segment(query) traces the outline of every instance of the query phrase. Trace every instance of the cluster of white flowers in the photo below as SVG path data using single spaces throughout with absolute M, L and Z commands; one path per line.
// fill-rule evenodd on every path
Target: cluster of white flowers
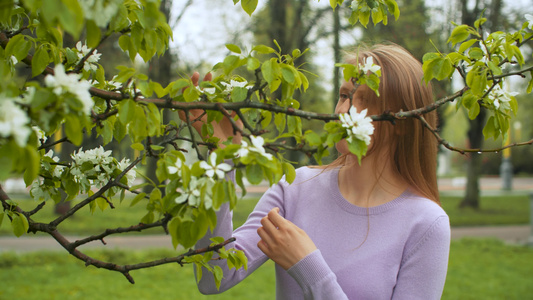
M 51 199 L 51 195 L 56 192 L 58 192 L 54 190 L 54 187 L 43 183 L 41 181 L 38 177 L 31 185 L 30 190 L 30 195 L 36 200 L 42 201 L 46 201 Z
M 89 82 L 85 80 L 80 80 L 80 74 L 66 74 L 63 64 L 57 64 L 54 69 L 54 75 L 47 75 L 45 78 L 45 83 L 47 87 L 52 87 L 54 93 L 59 96 L 66 92 L 70 93 L 76 96 L 78 100 L 82 103 L 83 109 L 83 113 L 89 116 L 94 105 L 94 102 L 91 97 L 89 90 L 91 86 Z
M 108 23 L 116 14 L 119 8 L 123 1 L 121 0 L 85 0 L 79 2 L 84 12 L 84 16 L 88 19 L 93 20 L 97 26 L 102 27 L 106 27 Z
M 365 74 L 369 72 L 373 73 L 377 75 L 378 75 L 378 73 L 381 69 L 379 65 L 375 65 L 373 61 L 373 57 L 369 56 L 371 57 L 368 57 L 363 60 L 363 64 L 359 64 L 359 70 L 363 71 Z
M 31 129 L 27 126 L 30 120 L 25 111 L 15 104 L 16 99 L 10 98 L 3 98 L 0 94 L 0 137 L 8 138 L 9 137 L 13 137 L 15 141 L 18 145 L 22 147 L 26 145 L 28 138 L 31 133 Z
M 184 202 L 188 201 L 189 204 L 195 206 L 200 203 L 200 198 L 201 194 L 200 189 L 202 185 L 200 179 L 199 181 L 197 177 L 192 176 L 187 188 L 181 191 L 181 195 L 179 197 L 175 198 L 175 202 L 178 204 L 184 203 Z
M 365 109 L 358 113 L 356 107 L 352 106 L 349 111 L 349 113 L 344 114 L 340 114 L 340 119 L 342 126 L 347 129 L 348 135 L 347 141 L 350 142 L 355 138 L 356 139 L 364 141 L 366 145 L 370 145 L 371 137 L 374 131 L 374 127 L 372 123 L 372 119 L 370 117 L 366 117 L 367 109 Z
M 55 178 L 60 178 L 62 174 L 66 167 L 62 165 L 55 165 L 52 175 Z M 60 162 L 58 157 L 53 155 L 53 150 L 50 150 L 44 155 L 50 158 L 56 163 Z
M 136 177 L 136 173 L 135 168 L 137 167 L 134 167 L 127 172 L 126 172 L 125 176 L 127 180 L 127 184 L 130 188 L 132 186 Z M 123 158 L 117 165 L 117 168 L 122 172 L 130 165 L 131 161 L 127 158 Z
M 228 95 L 232 92 L 235 87 L 246 88 L 250 89 L 251 87 L 252 86 L 248 86 L 248 82 L 246 81 L 237 81 L 232 79 L 229 83 L 224 82 L 220 82 L 220 84 L 224 87 L 224 91 L 222 91 L 223 94 Z M 216 88 L 214 87 L 206 88 L 202 89 L 199 87 L 196 88 L 201 92 L 204 93 L 209 96 L 213 96 L 216 92 Z
M 130 163 L 129 159 L 124 159 L 117 164 L 111 155 L 111 151 L 104 151 L 103 147 L 99 147 L 91 150 L 84 151 L 81 149 L 71 155 L 73 162 L 71 169 L 71 173 L 77 182 L 82 184 L 87 187 L 92 186 L 99 188 L 105 185 L 110 180 L 115 169 L 119 169 L 122 173 Z M 135 168 L 131 168 L 125 175 L 129 186 L 131 186 L 136 177 Z
M 269 160 L 273 158 L 272 154 L 266 152 L 263 146 L 264 144 L 264 140 L 261 136 L 257 136 L 257 137 L 252 135 L 250 138 L 252 145 L 248 145 L 248 144 L 244 139 L 241 143 L 241 148 L 237 151 L 236 155 L 240 157 L 246 157 L 251 152 L 255 152 L 265 157 Z
M 101 54 L 96 52 L 98 50 L 94 50 L 92 54 L 85 60 L 84 65 L 84 69 L 87 71 L 91 70 L 96 71 L 97 67 L 96 63 L 99 61 Z M 81 59 L 91 52 L 91 48 L 90 50 L 85 43 L 83 46 L 80 40 L 76 45 L 76 49 L 78 50 L 78 59 L 82 60 Z
M 515 92 L 511 92 L 505 91 L 499 86 L 501 85 L 496 85 L 491 91 L 488 96 L 488 97 L 493 103 L 495 107 L 501 111 L 507 111 L 511 109 L 509 102 L 511 101 L 511 97 L 513 97 L 519 94 L 520 93 Z
M 210 178 L 214 178 L 216 174 L 216 178 L 221 179 L 225 178 L 224 177 L 226 171 L 227 172 L 231 170 L 231 166 L 229 164 L 223 163 L 217 165 L 216 162 L 217 158 L 217 154 L 214 152 L 210 154 L 209 158 L 209 162 L 205 162 L 205 161 L 200 162 L 200 167 L 207 171 L 204 173 Z

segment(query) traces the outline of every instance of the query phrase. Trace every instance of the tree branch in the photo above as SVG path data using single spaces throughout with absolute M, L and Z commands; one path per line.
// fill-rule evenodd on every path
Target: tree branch
M 420 120 L 424 127 L 425 127 L 434 135 L 438 142 L 440 144 L 452 151 L 458 152 L 462 154 L 471 153 L 497 153 L 505 149 L 519 146 L 532 145 L 533 143 L 533 139 L 524 142 L 514 143 L 498 148 L 487 149 L 475 148 L 460 148 L 452 146 L 451 144 L 442 138 L 438 132 L 438 130 L 434 128 L 427 122 L 423 116 L 416 116 L 417 119 Z

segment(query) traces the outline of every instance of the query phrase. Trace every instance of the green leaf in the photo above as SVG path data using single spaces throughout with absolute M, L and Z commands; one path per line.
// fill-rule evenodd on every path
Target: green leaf
M 281 70 L 282 75 L 284 80 L 290 84 L 294 84 L 295 83 L 295 79 L 297 75 L 297 73 L 295 69 L 291 66 L 287 65 L 282 65 Z
M 350 152 L 356 155 L 360 164 L 361 164 L 361 160 L 364 155 L 366 154 L 367 150 L 367 146 L 365 142 L 361 140 L 355 139 L 353 139 L 352 142 L 351 142 L 348 144 Z
M 261 71 L 264 79 L 269 83 L 270 83 L 275 80 L 273 79 L 275 78 L 273 69 L 272 60 L 267 60 L 269 61 L 264 62 L 261 67 Z
M 87 20 L 86 24 L 87 36 L 87 47 L 92 48 L 94 48 L 98 46 L 100 42 L 101 37 L 101 33 L 100 29 L 93 20 Z
M 217 265 L 215 267 L 214 265 L 213 273 L 217 289 L 217 291 L 220 287 L 223 276 L 223 271 L 221 267 Z M 247 0 L 243 0 L 241 1 L 245 1 Z
M 282 164 L 283 170 L 283 171 L 286 177 L 286 181 L 291 184 L 294 180 L 296 176 L 296 174 L 294 166 L 292 164 L 285 162 Z
M 241 0 L 241 5 L 245 12 L 251 16 L 252 14 L 255 10 L 257 6 L 258 2 L 258 0 Z
M 135 115 L 135 107 L 136 105 L 134 101 L 130 99 L 126 99 L 128 100 L 121 101 L 119 105 L 118 104 L 119 118 L 120 122 L 125 125 L 132 121 Z
M 250 183 L 255 184 L 260 184 L 262 181 L 264 177 L 264 172 L 262 166 L 258 164 L 251 164 L 246 166 L 246 177 Z
M 1 228 L 5 214 L 6 213 L 2 212 L 0 214 L 0 228 Z
M 131 200 L 130 207 L 133 206 L 146 197 L 146 192 L 145 194 L 144 192 L 139 194 L 132 199 L 134 200 Z
M 145 149 L 143 144 L 141 143 L 133 143 L 130 147 L 135 150 L 142 151 Z
M 65 132 L 68 138 L 74 145 L 79 146 L 80 146 L 83 141 L 83 133 L 82 129 L 83 127 L 80 121 L 80 118 L 76 116 L 72 115 L 67 115 L 65 118 L 65 127 L 64 125 Z
M 305 136 L 305 140 L 310 144 L 308 145 L 314 146 L 322 144 L 322 141 L 320 135 L 319 135 L 315 132 L 311 130 L 307 130 L 304 135 Z
M 178 217 L 174 217 L 169 222 L 167 226 L 168 230 L 169 234 L 170 233 L 172 240 L 173 247 L 176 249 L 179 243 L 178 238 L 178 227 L 179 227 L 181 223 L 181 219 Z
M 486 140 L 487 139 L 490 137 L 492 137 L 496 138 L 499 134 L 499 132 L 497 132 L 495 124 L 495 118 L 492 116 L 490 116 L 484 128 L 483 129 L 483 134 Z
M 250 71 L 252 71 L 257 69 L 262 66 L 261 65 L 260 61 L 256 58 L 252 57 L 248 57 L 247 60 L 247 69 Z
M 463 53 L 474 44 L 478 41 L 476 39 L 472 39 L 465 42 L 463 42 L 459 48 L 458 52 L 461 53 Z
M 132 44 L 130 36 L 126 35 L 121 35 L 118 40 L 118 43 L 120 47 L 124 52 L 128 51 L 133 44 Z
M 28 221 L 24 215 L 17 212 L 15 212 L 11 225 L 12 225 L 12 229 L 15 236 L 19 237 L 26 233 L 29 229 L 29 225 Z
M 285 130 L 286 122 L 286 115 L 281 113 L 275 113 L 274 120 L 274 122 L 278 131 L 281 133 Z
M 95 199 L 95 201 L 97 205 L 100 209 L 103 212 L 108 206 L 109 208 L 109 204 L 106 199 L 102 198 L 103 197 L 99 197 Z
M 468 113 L 469 118 L 472 120 L 474 120 L 479 114 L 480 110 L 480 106 L 478 102 L 476 101 L 469 110 Z
M 231 44 L 225 44 L 226 48 L 232 52 L 236 53 L 241 54 L 241 50 L 237 45 Z
M 275 53 L 276 51 L 272 48 L 265 45 L 257 45 L 252 48 L 252 51 L 256 51 L 258 53 L 262 54 L 266 54 Z
M 50 56 L 48 56 L 48 51 L 43 47 L 39 47 L 35 53 L 32 60 L 31 61 L 31 75 L 34 77 L 42 73 L 46 67 L 50 61 Z
M 459 25 L 453 30 L 449 39 L 448 39 L 447 43 L 451 42 L 453 47 L 455 44 L 459 43 L 467 39 L 470 34 L 468 30 L 470 26 L 466 25 Z
M 37 176 L 40 168 L 40 157 L 37 151 L 28 145 L 24 150 L 25 155 L 24 156 L 25 170 L 23 178 L 26 186 L 29 186 Z M 4 167 L 2 164 L 2 168 Z
M 248 94 L 248 89 L 244 87 L 236 87 L 232 90 L 231 94 L 231 98 L 233 102 L 240 102 L 245 100 Z

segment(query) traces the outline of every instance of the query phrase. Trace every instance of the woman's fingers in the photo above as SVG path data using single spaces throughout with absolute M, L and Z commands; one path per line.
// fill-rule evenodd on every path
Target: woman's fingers
M 273 208 L 268 214 L 267 217 L 276 228 L 280 228 L 286 225 L 288 221 L 279 214 L 280 209 L 276 207 L 277 208 Z

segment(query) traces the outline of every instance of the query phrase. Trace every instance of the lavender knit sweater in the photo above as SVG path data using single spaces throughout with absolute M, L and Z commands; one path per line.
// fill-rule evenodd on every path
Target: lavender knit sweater
M 210 243 L 209 238 L 213 236 L 236 237 L 235 248 L 244 251 L 249 260 L 248 271 L 228 269 L 223 260 L 218 262 L 224 270 L 224 278 L 218 292 L 211 275 L 204 275 L 198 286 L 202 293 L 218 293 L 233 287 L 269 259 L 257 247 L 259 237 L 256 232 L 262 218 L 274 207 L 279 207 L 281 215 L 306 231 L 318 248 L 287 271 L 276 265 L 276 299 L 440 299 L 446 276 L 450 239 L 450 229 L 448 216 L 436 203 L 407 191 L 392 201 L 376 207 L 364 208 L 355 206 L 345 200 L 338 189 L 338 169 L 323 172 L 319 169 L 299 168 L 294 182 L 290 185 L 283 180 L 265 193 L 243 226 L 233 232 L 231 214 L 226 204 L 218 212 L 218 224 L 213 234 L 208 233 L 196 247 L 204 247 Z

